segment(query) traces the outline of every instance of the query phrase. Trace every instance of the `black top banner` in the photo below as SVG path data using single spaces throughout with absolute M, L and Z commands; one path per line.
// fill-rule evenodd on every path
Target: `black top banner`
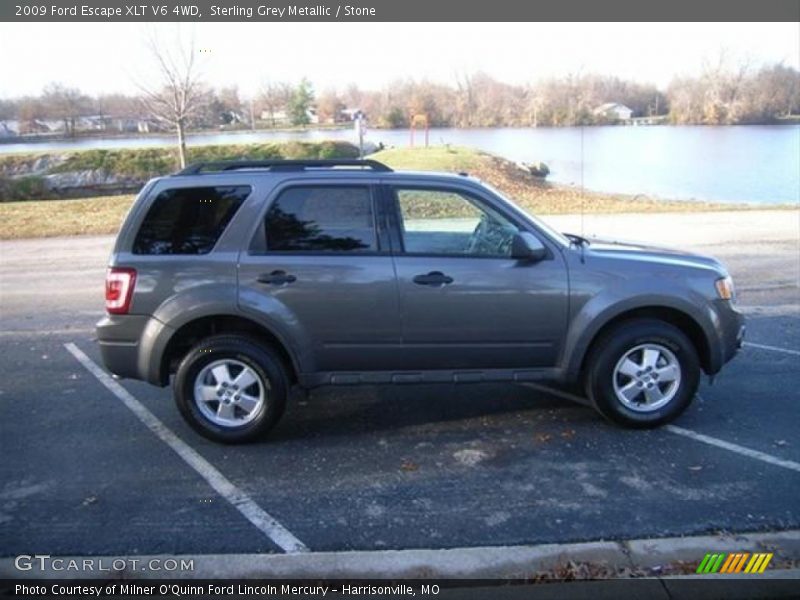
M 551 0 L 535 2 L 522 0 L 394 0 L 356 0 L 351 4 L 331 2 L 304 3 L 263 0 L 193 0 L 182 1 L 160 0 L 48 0 L 43 2 L 3 0 L 0 4 L 0 21 L 55 22 L 255 22 L 308 21 L 313 22 L 338 21 L 387 22 L 399 21 L 438 22 L 569 21 L 728 21 L 800 21 L 800 0 L 728 0 L 721 2 L 702 0 Z

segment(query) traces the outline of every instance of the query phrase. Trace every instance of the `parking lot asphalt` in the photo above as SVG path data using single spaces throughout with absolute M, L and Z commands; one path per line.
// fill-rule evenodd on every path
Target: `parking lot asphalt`
M 267 527 L 257 527 L 239 502 L 246 498 L 312 551 L 490 546 L 800 528 L 800 391 L 800 263 L 797 239 L 698 245 L 728 263 L 740 290 L 739 302 L 748 316 L 748 345 L 711 385 L 705 380 L 692 407 L 670 428 L 632 432 L 608 424 L 587 407 L 568 400 L 573 391 L 526 385 L 459 385 L 327 388 L 295 395 L 280 426 L 264 442 L 234 447 L 218 445 L 196 436 L 177 414 L 169 391 L 126 380 L 120 385 L 153 419 L 149 425 L 67 349 L 66 343 L 99 365 L 91 327 L 102 311 L 101 287 L 110 238 L 77 238 L 69 240 L 5 242 L 0 245 L 0 350 L 5 376 L 0 383 L 0 446 L 0 557 L 26 553 L 69 555 L 181 554 L 284 551 Z M 193 463 L 158 435 L 162 426 L 199 457 Z M 230 487 L 221 494 L 219 477 Z

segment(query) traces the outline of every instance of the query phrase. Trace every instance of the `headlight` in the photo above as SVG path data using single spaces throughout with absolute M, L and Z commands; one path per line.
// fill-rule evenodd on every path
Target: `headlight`
M 724 300 L 732 300 L 734 297 L 734 286 L 732 278 L 729 276 L 723 278 L 717 279 L 715 283 L 716 290 L 720 298 Z

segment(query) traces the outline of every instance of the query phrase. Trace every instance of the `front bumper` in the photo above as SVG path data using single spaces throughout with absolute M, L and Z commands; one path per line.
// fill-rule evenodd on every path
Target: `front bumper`
M 721 300 L 716 301 L 716 311 L 718 318 L 717 323 L 720 341 L 719 356 L 720 354 L 719 368 L 734 358 L 743 345 L 746 333 L 746 327 L 744 315 L 736 309 L 732 302 Z

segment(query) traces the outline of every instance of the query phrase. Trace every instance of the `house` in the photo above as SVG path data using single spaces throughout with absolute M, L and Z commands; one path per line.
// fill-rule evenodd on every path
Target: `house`
M 596 116 L 608 119 L 626 121 L 631 119 L 633 114 L 633 110 L 623 104 L 615 103 L 606 103 L 594 109 L 593 114 Z
M 290 124 L 290 117 L 286 110 L 280 109 L 275 111 L 263 110 L 260 116 L 260 119 L 276 126 L 279 125 L 286 125 Z
M 261 120 L 266 121 L 276 126 L 286 126 L 292 124 L 292 115 L 286 110 L 281 109 L 273 112 L 263 110 L 260 116 Z M 318 124 L 320 121 L 315 108 L 309 108 L 306 112 L 309 124 Z
M 75 124 L 75 129 L 78 131 L 103 131 L 107 129 L 107 118 L 102 115 L 91 115 L 87 116 L 81 116 L 76 119 Z
M 219 113 L 219 123 L 222 125 L 233 125 L 243 123 L 245 123 L 245 118 L 241 113 L 234 110 L 224 110 Z
M 340 111 L 341 117 L 343 121 L 354 121 L 358 119 L 362 119 L 366 116 L 364 112 L 359 108 L 345 108 Z
M 14 120 L 10 120 L 6 121 L 0 121 L 0 138 L 11 138 L 19 136 L 19 125 L 18 121 Z
M 37 129 L 41 132 L 46 133 L 62 133 L 66 131 L 66 125 L 62 119 L 43 118 L 34 120 L 35 126 L 31 129 Z

